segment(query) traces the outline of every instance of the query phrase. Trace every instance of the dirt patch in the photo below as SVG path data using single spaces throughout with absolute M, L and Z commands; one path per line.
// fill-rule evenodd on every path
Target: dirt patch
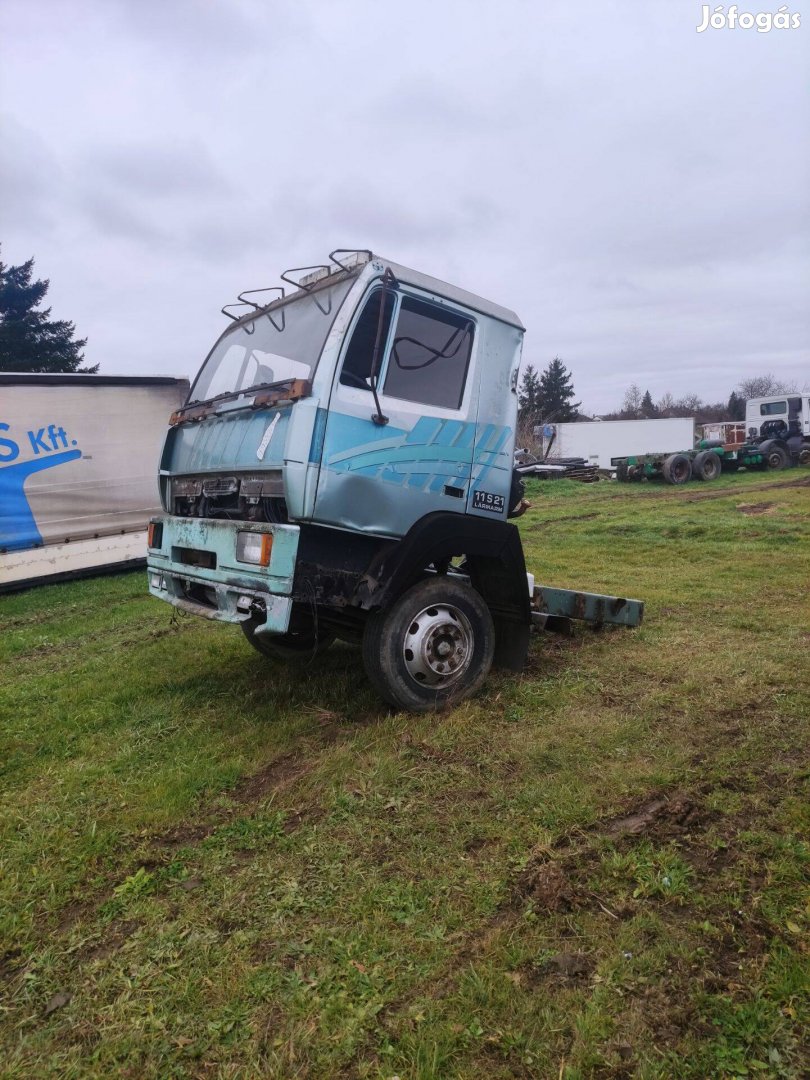
M 9 980 L 18 973 L 21 969 L 20 957 L 22 956 L 22 948 L 15 947 L 5 952 L 0 958 L 0 984 Z
M 750 503 L 752 504 L 742 503 L 737 505 L 736 509 L 746 515 L 752 516 L 770 513 L 776 509 L 776 504 L 772 502 L 764 502 L 760 503 Z
M 304 825 L 316 823 L 323 817 L 325 812 L 322 808 L 313 806 L 308 806 L 286 814 L 282 826 L 283 832 L 287 835 L 291 834 Z
M 227 794 L 233 805 L 218 811 L 206 822 L 184 822 L 150 838 L 151 844 L 158 848 L 174 850 L 196 844 L 212 835 L 216 830 L 236 817 L 248 806 L 257 806 L 286 788 L 311 770 L 314 763 L 304 760 L 296 754 L 288 754 L 269 763 L 257 772 L 241 779 Z M 284 831 L 289 833 L 315 815 L 303 810 L 293 812 L 284 822 Z
M 207 824 L 197 823 L 184 823 L 151 837 L 151 843 L 159 848 L 178 849 L 197 843 L 211 835 L 221 822 Z
M 519 875 L 515 885 L 516 898 L 520 900 L 532 900 L 535 910 L 549 912 L 570 911 L 575 905 L 575 897 L 572 885 L 559 862 L 555 861 L 531 861 Z
M 598 824 L 597 827 L 605 836 L 613 838 L 642 835 L 651 836 L 657 839 L 666 839 L 685 832 L 702 821 L 701 811 L 693 799 L 682 793 L 675 793 L 671 795 L 655 795 L 647 799 L 630 812 Z
M 92 909 L 93 905 L 88 901 L 71 901 L 62 908 L 57 927 L 58 932 L 62 933 L 67 931 L 87 913 Z
M 561 952 L 542 962 L 524 965 L 517 973 L 521 982 L 530 988 L 535 988 L 550 979 L 568 985 L 572 985 L 583 982 L 594 971 L 594 961 L 584 953 L 574 952 Z
M 464 843 L 463 847 L 465 854 L 472 856 L 476 856 L 482 853 L 488 848 L 496 845 L 498 842 L 495 838 L 483 836 L 473 836 Z
M 253 804 L 263 802 L 270 796 L 297 780 L 311 770 L 313 764 L 302 760 L 294 754 L 289 754 L 270 763 L 258 772 L 242 779 L 229 793 L 229 798 L 239 804 Z
M 104 959 L 118 951 L 122 946 L 140 927 L 143 921 L 139 919 L 130 919 L 113 922 L 108 928 L 105 937 L 97 942 L 86 947 L 78 954 L 83 960 Z

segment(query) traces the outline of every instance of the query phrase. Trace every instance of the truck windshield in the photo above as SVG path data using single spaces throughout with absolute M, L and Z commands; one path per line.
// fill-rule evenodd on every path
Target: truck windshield
M 190 391 L 188 402 L 203 402 L 222 394 L 244 391 L 256 386 L 292 379 L 311 379 L 333 321 L 353 281 L 353 277 L 346 277 L 331 286 L 300 295 L 286 304 L 226 331 L 209 354 Z

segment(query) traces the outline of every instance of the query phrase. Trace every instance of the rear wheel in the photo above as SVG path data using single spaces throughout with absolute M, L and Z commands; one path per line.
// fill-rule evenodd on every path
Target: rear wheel
M 243 632 L 250 645 L 264 656 L 294 663 L 305 663 L 313 659 L 315 655 L 326 650 L 335 641 L 335 635 L 316 628 L 314 624 L 294 629 L 285 634 L 256 634 L 257 624 L 251 621 L 240 623 Z
M 806 444 L 801 447 L 798 457 L 798 461 L 800 465 L 810 465 L 810 444 Z
M 721 460 L 718 454 L 710 450 L 706 450 L 697 454 L 692 464 L 692 471 L 695 476 L 704 481 L 711 481 L 716 479 L 720 476 L 722 469 L 722 465 Z
M 377 691 L 387 702 L 404 711 L 425 712 L 459 701 L 475 693 L 484 683 L 492 665 L 495 641 L 493 621 L 488 608 L 481 596 L 468 584 L 443 574 L 420 582 L 402 594 L 388 610 L 371 615 L 366 626 L 363 642 L 363 659 L 368 676 Z
M 685 454 L 673 454 L 665 459 L 662 469 L 663 475 L 667 482 L 674 485 L 680 485 L 685 483 L 691 478 L 692 472 L 692 466 L 689 457 Z
M 775 444 L 768 447 L 765 453 L 765 462 L 769 470 L 780 470 L 785 468 L 789 465 L 790 461 L 788 453 L 782 445 Z

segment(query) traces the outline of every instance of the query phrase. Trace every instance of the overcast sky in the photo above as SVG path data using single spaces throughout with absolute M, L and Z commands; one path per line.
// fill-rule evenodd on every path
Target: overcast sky
M 723 400 L 741 377 L 767 372 L 810 386 L 810 0 L 789 5 L 806 24 L 795 30 L 697 30 L 703 6 L 690 0 L 403 0 L 2 0 L 0 7 L 0 238 L 4 263 L 35 256 L 37 276 L 50 278 L 53 317 L 70 318 L 89 340 L 85 358 L 106 373 L 193 374 L 226 321 L 218 309 L 243 289 L 275 284 L 282 269 L 322 261 L 333 247 L 367 247 L 514 308 L 528 327 L 523 358 L 541 368 L 558 354 L 573 373 L 577 395 L 591 411 L 619 406 L 627 385 Z M 777 11 L 760 0 L 740 11 Z

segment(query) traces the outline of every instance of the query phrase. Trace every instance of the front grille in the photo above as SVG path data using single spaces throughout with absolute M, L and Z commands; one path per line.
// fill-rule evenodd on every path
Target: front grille
M 191 477 L 173 477 L 170 482 L 170 513 L 184 517 L 219 518 L 240 521 L 266 522 L 282 524 L 288 521 L 282 472 L 278 469 L 259 474 Z
M 202 485 L 203 494 L 207 496 L 226 496 L 236 494 L 239 490 L 239 481 L 234 477 L 215 477 L 203 480 Z

